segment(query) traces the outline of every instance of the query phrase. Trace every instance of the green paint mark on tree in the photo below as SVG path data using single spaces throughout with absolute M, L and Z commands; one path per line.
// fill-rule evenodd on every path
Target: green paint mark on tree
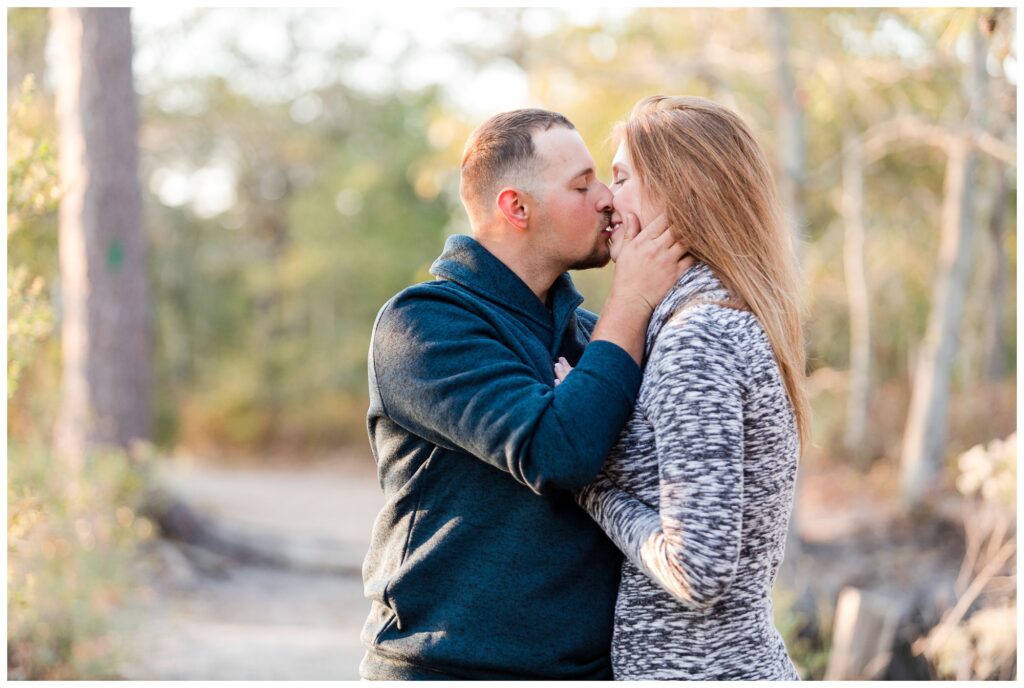
M 111 241 L 107 254 L 107 264 L 108 272 L 114 273 L 119 272 L 124 262 L 124 250 L 123 245 L 120 239 L 116 238 Z

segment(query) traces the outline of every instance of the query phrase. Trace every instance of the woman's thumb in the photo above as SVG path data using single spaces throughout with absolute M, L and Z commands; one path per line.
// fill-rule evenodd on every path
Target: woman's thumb
M 627 213 L 625 217 L 625 225 L 623 230 L 624 234 L 623 237 L 625 241 L 630 241 L 638 235 L 640 231 L 639 220 L 633 213 Z

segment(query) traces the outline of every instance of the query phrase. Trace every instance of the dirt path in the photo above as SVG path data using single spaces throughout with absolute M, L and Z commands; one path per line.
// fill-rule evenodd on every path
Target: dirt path
M 217 468 L 169 463 L 161 469 L 161 480 L 171 492 L 214 520 L 219 528 L 282 556 L 296 566 L 288 567 L 245 566 L 204 550 L 157 540 L 150 549 L 143 566 L 152 584 L 146 600 L 125 612 L 115 621 L 130 642 L 121 674 L 127 679 L 152 680 L 357 679 L 362 650 L 358 636 L 368 609 L 358 571 L 368 546 L 372 522 L 383 501 L 368 459 L 288 469 Z

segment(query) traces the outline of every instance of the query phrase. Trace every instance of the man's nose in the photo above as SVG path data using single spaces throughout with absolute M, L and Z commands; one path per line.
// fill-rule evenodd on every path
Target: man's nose
M 609 188 L 602 182 L 597 182 L 600 188 L 600 192 L 597 203 L 597 211 L 601 213 L 609 213 L 613 211 L 612 202 L 613 196 Z

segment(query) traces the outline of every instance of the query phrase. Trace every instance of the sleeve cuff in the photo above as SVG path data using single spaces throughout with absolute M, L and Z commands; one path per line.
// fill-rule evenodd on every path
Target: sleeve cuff
M 591 375 L 609 384 L 614 388 L 619 390 L 631 406 L 635 404 L 642 378 L 642 370 L 630 354 L 616 344 L 602 339 L 588 344 L 575 370 L 584 369 Z

